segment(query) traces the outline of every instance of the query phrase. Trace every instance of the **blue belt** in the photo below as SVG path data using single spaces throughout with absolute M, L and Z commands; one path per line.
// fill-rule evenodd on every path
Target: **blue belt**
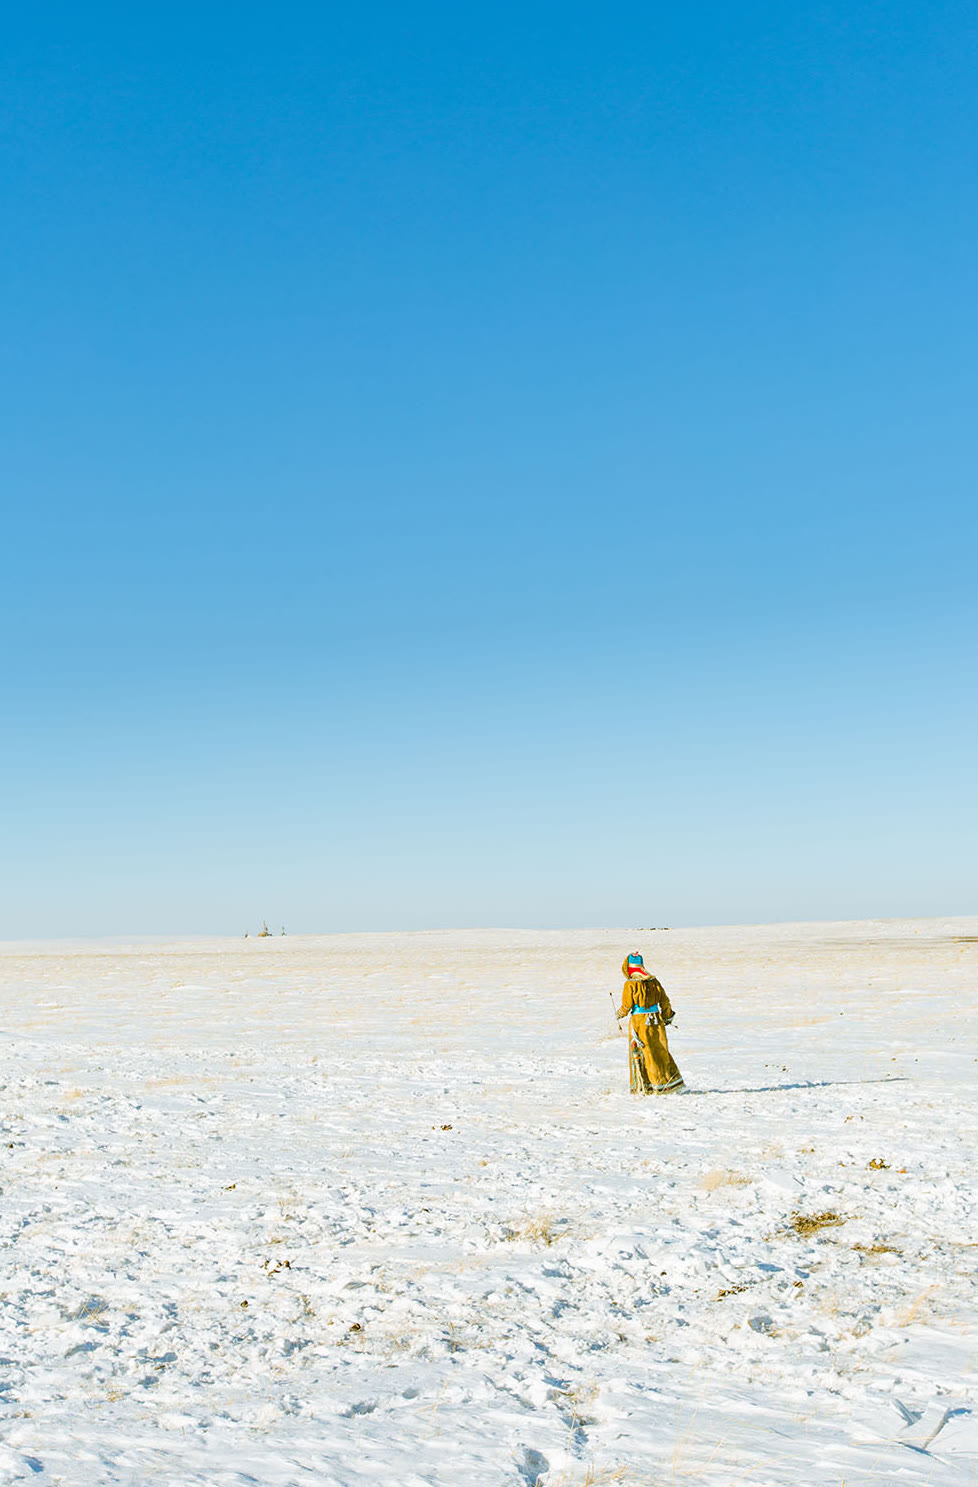
M 630 1010 L 629 1015 L 637 1015 L 657 1013 L 661 1011 L 660 1003 L 649 1007 L 639 1007 L 633 1006 Z

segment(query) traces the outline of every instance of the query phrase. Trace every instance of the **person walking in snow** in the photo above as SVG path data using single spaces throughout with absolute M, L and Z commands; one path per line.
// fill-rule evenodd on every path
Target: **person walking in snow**
M 669 1050 L 666 1032 L 667 1025 L 673 1021 L 674 1013 L 667 994 L 658 979 L 646 969 L 642 954 L 630 953 L 623 962 L 622 969 L 625 980 L 621 1006 L 617 1013 L 618 1019 L 629 1017 L 629 1054 L 630 1086 L 632 1093 L 657 1094 L 679 1091 L 685 1088 L 683 1077 Z

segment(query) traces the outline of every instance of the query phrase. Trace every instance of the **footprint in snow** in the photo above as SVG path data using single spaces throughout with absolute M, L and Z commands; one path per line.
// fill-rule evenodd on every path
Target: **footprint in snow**
M 535 1487 L 540 1476 L 549 1471 L 549 1461 L 541 1452 L 529 1447 L 518 1447 L 514 1454 L 517 1470 L 527 1487 Z

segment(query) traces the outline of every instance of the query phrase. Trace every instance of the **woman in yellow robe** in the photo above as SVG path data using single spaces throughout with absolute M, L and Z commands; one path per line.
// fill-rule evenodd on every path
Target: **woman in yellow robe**
M 658 979 L 645 969 L 642 955 L 635 953 L 627 955 L 621 966 L 625 981 L 619 1018 L 630 1017 L 629 1044 L 630 1085 L 633 1092 L 661 1094 L 685 1089 L 683 1077 L 668 1048 L 666 1027 L 675 1017 L 668 996 Z

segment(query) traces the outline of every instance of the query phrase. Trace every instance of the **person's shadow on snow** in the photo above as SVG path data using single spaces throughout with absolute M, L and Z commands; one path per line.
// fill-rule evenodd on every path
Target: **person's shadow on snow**
M 814 1081 L 803 1081 L 766 1086 L 731 1088 L 698 1089 L 687 1086 L 685 1095 L 711 1095 L 786 1092 L 800 1090 L 869 1085 L 898 1082 L 906 1082 L 906 1076 L 894 1075 L 879 1078 L 862 1080 Z

